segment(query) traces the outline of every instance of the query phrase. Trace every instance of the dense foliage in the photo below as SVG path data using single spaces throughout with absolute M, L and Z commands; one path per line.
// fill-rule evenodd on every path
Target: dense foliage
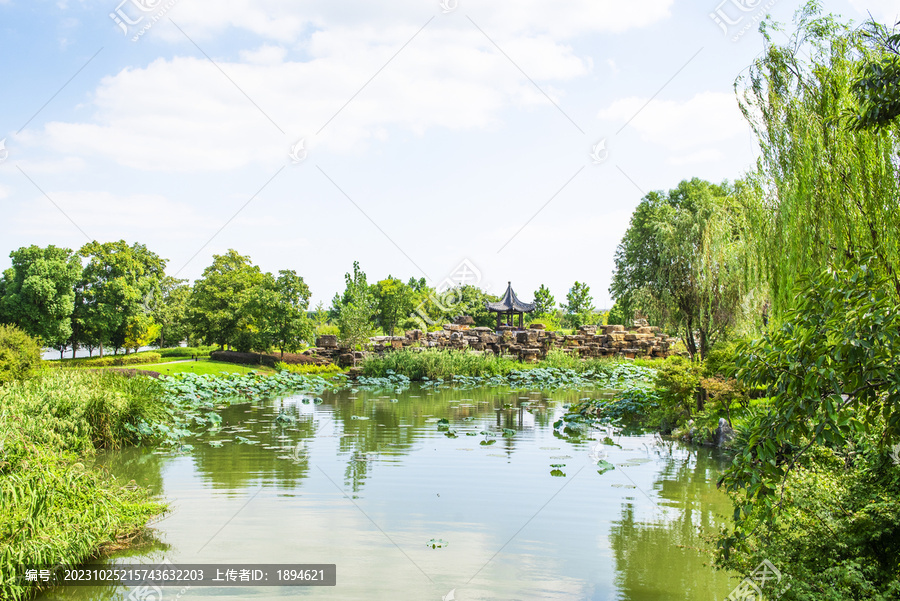
M 656 317 L 659 323 L 677 326 L 691 356 L 701 358 L 734 327 L 741 317 L 745 298 L 752 286 L 749 277 L 755 272 L 749 256 L 747 220 L 738 199 L 742 192 L 726 184 L 716 185 L 697 179 L 682 182 L 668 193 L 652 192 L 644 197 L 632 216 L 629 227 L 616 252 L 616 266 L 610 291 L 617 299 L 617 315 L 636 311 Z
M 41 348 L 36 340 L 15 326 L 0 325 L 0 385 L 15 381 L 25 380 L 32 376 L 41 368 Z

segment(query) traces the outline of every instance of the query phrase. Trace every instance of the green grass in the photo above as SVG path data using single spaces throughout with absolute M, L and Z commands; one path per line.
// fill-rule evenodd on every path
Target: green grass
M 156 371 L 163 375 L 172 375 L 180 373 L 193 373 L 205 375 L 218 375 L 228 373 L 246 374 L 252 371 L 264 374 L 274 374 L 275 370 L 266 366 L 249 366 L 226 362 L 216 361 L 208 359 L 199 359 L 198 361 L 174 362 L 167 362 L 143 365 L 139 365 L 137 369 Z
M 392 372 L 404 375 L 413 380 L 431 379 L 429 380 L 447 379 L 453 376 L 487 377 L 508 375 L 512 372 L 545 368 L 566 369 L 581 373 L 589 370 L 599 373 L 605 372 L 624 360 L 613 358 L 604 358 L 582 359 L 558 350 L 550 351 L 544 360 L 534 363 L 523 363 L 519 361 L 490 354 L 479 355 L 467 352 L 439 350 L 429 350 L 418 352 L 406 349 L 386 353 L 381 356 L 372 356 L 366 359 L 361 366 L 363 375 L 370 377 L 383 377 Z M 639 363 L 644 367 L 655 367 L 658 362 L 651 360 L 643 360 Z
M 24 566 L 48 566 L 81 563 L 105 549 L 119 547 L 164 509 L 146 490 L 118 482 L 107 473 L 90 467 L 96 449 L 143 443 L 137 427 L 141 422 L 162 423 L 170 419 L 159 382 L 150 378 L 126 378 L 117 374 L 76 370 L 51 370 L 33 379 L 0 387 L 0 598 L 19 601 L 37 592 L 34 586 L 23 586 L 15 582 L 14 575 Z

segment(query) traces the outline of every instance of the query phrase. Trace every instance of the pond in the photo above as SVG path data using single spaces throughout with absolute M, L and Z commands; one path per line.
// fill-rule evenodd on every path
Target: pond
M 170 512 L 154 524 L 154 540 L 113 557 L 107 563 L 237 564 L 337 564 L 336 587 L 165 587 L 162 599 L 122 586 L 56 588 L 41 599 L 171 601 L 177 599 L 271 599 L 294 598 L 357 600 L 487 599 L 723 600 L 738 581 L 709 567 L 708 540 L 731 511 L 730 502 L 714 485 L 727 460 L 713 450 L 684 447 L 653 435 L 594 430 L 575 440 L 558 433 L 552 426 L 567 405 L 586 395 L 585 391 L 525 391 L 500 388 L 469 390 L 413 386 L 405 391 L 339 391 L 230 405 L 220 410 L 222 426 L 188 440 L 193 447 L 180 455 L 135 448 L 105 455 L 101 460 L 115 476 L 150 487 L 170 503 Z M 613 464 L 614 470 L 597 469 L 600 460 Z

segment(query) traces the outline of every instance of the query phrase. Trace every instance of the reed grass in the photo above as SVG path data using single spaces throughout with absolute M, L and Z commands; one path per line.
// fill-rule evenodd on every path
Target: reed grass
M 107 473 L 92 467 L 92 459 L 97 449 L 110 449 L 144 442 L 136 427 L 141 422 L 160 423 L 169 419 L 159 382 L 151 378 L 128 378 L 118 374 L 72 370 L 53 370 L 33 379 L 0 387 L 0 599 L 19 601 L 30 597 L 39 590 L 34 584 L 27 585 L 17 579 L 24 567 L 48 568 L 60 564 L 71 565 L 81 563 L 107 548 L 121 546 L 165 507 L 153 499 L 145 489 L 117 481 Z

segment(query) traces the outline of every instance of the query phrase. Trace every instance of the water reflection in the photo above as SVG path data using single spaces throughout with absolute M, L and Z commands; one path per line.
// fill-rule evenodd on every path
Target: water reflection
M 582 440 L 562 436 L 551 427 L 566 403 L 578 402 L 587 392 L 426 389 L 414 387 L 402 393 L 361 390 L 247 403 L 221 408 L 222 426 L 190 439 L 194 450 L 180 455 L 161 455 L 145 449 L 110 453 L 102 460 L 118 477 L 151 486 L 170 502 L 173 511 L 155 526 L 160 547 L 133 550 L 112 560 L 154 563 L 164 557 L 174 563 L 280 563 L 301 561 L 338 564 L 337 589 L 269 588 L 239 589 L 197 588 L 187 597 L 276 599 L 295 596 L 367 600 L 440 598 L 454 587 L 456 599 L 717 599 L 729 591 L 727 578 L 708 568 L 699 531 L 715 529 L 728 502 L 713 486 L 723 461 L 710 451 L 660 445 L 653 436 L 591 431 Z M 133 591 L 124 588 L 80 588 L 55 591 L 45 598 L 126 600 Z M 596 466 L 598 452 L 616 468 L 603 474 Z M 449 543 L 437 549 L 427 543 L 435 539 Z

